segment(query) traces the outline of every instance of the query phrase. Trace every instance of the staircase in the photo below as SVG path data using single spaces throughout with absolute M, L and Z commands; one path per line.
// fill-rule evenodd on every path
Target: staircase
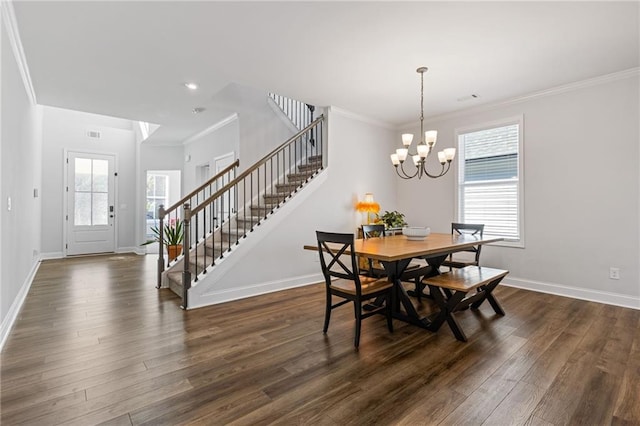
M 197 278 L 200 273 L 206 274 L 210 267 L 214 267 L 216 263 L 230 253 L 235 245 L 239 244 L 254 228 L 258 226 L 280 207 L 309 181 L 323 168 L 321 155 L 308 156 L 306 162 L 297 166 L 297 172 L 287 174 L 287 181 L 275 185 L 275 193 L 261 193 L 262 203 L 251 204 L 247 206 L 236 216 L 230 219 L 231 226 L 223 226 L 216 230 L 214 234 L 207 236 L 203 243 L 198 245 L 198 249 L 192 249 L 189 257 L 190 273 Z M 183 277 L 183 262 L 168 270 L 165 275 L 167 285 L 173 292 L 182 297 L 184 292 Z M 245 216 L 243 212 L 248 210 L 250 214 Z
M 168 210 L 160 209 L 160 228 L 167 217 L 183 221 L 184 231 L 183 254 L 168 264 L 163 257 L 164 247 L 160 248 L 158 263 L 158 287 L 168 287 L 182 298 L 182 308 L 187 310 L 189 289 L 233 253 L 234 249 L 251 235 L 252 231 L 272 215 L 324 169 L 323 152 L 324 146 L 323 130 L 324 116 L 320 116 L 260 160 L 236 177 L 236 164 L 233 170 L 233 179 L 229 178 L 231 171 L 227 170 L 226 179 L 217 175 L 212 180 L 216 182 L 229 182 L 225 185 L 210 184 L 206 198 L 201 190 L 195 197 L 193 192 Z M 182 214 L 178 213 L 177 204 L 181 204 Z

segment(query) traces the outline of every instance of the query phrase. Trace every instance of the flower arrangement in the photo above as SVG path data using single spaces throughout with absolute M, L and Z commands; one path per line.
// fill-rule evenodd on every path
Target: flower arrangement
M 392 228 L 400 228 L 407 225 L 407 223 L 405 220 L 405 215 L 397 211 L 388 212 L 390 211 L 386 211 L 382 216 L 377 216 L 376 223 L 383 223 L 387 229 Z

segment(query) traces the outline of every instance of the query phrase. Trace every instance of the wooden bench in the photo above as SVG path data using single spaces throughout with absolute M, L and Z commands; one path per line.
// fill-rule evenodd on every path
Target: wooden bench
M 457 339 L 463 341 L 467 341 L 466 336 L 452 314 L 457 311 L 469 308 L 476 309 L 486 300 L 490 303 L 496 314 L 505 315 L 504 311 L 492 293 L 495 288 L 510 271 L 478 266 L 468 266 L 464 268 L 458 269 L 422 280 L 430 288 L 430 292 L 436 304 L 440 307 L 440 311 L 429 318 L 432 330 L 436 331 L 446 321 Z

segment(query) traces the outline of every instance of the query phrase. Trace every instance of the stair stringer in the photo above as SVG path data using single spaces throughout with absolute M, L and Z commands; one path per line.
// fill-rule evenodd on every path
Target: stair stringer
M 328 177 L 329 169 L 325 168 L 306 184 L 289 200 L 280 207 L 251 232 L 222 259 L 218 261 L 215 268 L 200 276 L 197 283 L 193 283 L 189 291 L 189 309 L 217 304 L 281 290 L 312 284 L 324 280 L 321 273 L 307 275 L 267 282 L 257 282 L 250 285 L 240 286 L 230 282 L 225 282 L 224 286 L 219 284 L 243 261 L 250 262 L 251 252 L 265 237 L 282 223 L 315 192 L 319 190 Z

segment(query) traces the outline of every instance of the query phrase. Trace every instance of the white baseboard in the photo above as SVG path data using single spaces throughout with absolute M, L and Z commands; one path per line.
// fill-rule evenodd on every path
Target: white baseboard
M 123 247 L 116 249 L 116 253 L 132 253 L 140 255 L 144 255 L 147 253 L 146 252 L 145 248 L 141 247 Z
M 146 255 L 146 250 L 142 247 L 123 247 L 116 249 L 115 253 L 134 253 L 140 255 Z M 61 259 L 66 257 L 63 252 L 49 252 L 47 253 L 41 253 L 40 260 L 50 260 Z
M 17 318 L 21 308 L 23 305 L 34 279 L 40 264 L 40 259 L 36 259 L 30 271 L 12 304 L 0 327 L 0 351 L 1 351 Z
M 206 306 L 232 301 L 279 291 L 318 283 L 325 281 L 321 273 L 309 275 L 281 280 L 277 280 L 239 288 L 224 289 L 217 291 L 213 291 L 203 294 L 198 297 L 198 306 L 189 306 L 189 310 Z
M 41 253 L 40 256 L 40 260 L 48 260 L 61 259 L 65 257 L 64 253 L 62 252 L 48 252 L 46 253 Z
M 551 283 L 547 283 L 511 277 L 506 277 L 502 284 L 507 286 L 539 292 L 595 302 L 623 307 L 640 310 L 640 297 L 626 295 L 596 290 L 580 288 Z

